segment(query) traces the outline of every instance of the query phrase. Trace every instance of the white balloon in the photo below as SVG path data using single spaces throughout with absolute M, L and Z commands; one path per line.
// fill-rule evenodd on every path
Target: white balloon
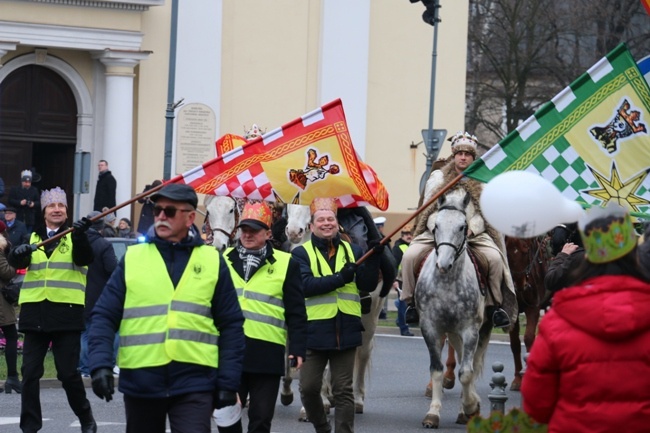
M 513 237 L 524 238 L 534 237 L 545 233 L 560 223 L 568 223 L 577 221 L 585 213 L 579 203 L 565 198 L 553 184 L 539 175 L 524 171 L 509 171 L 498 175 L 486 184 L 481 195 L 480 204 L 483 215 L 490 224 L 505 235 Z

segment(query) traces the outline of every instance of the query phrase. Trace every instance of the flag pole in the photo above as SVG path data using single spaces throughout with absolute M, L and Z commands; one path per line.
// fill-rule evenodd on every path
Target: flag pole
M 431 197 L 428 201 L 421 206 L 394 230 L 392 232 L 381 239 L 380 245 L 384 245 L 406 225 L 432 204 L 442 195 L 454 186 L 465 176 L 464 172 L 461 172 L 438 192 Z M 370 249 L 355 263 L 359 265 L 369 258 L 374 253 L 374 249 Z
M 102 218 L 107 215 L 116 211 L 138 200 L 148 196 L 159 190 L 166 185 L 178 181 L 182 175 L 179 175 L 168 181 L 150 189 L 139 194 L 124 202 L 104 211 L 98 215 L 89 219 L 92 222 Z M 35 248 L 39 248 L 51 242 L 53 242 L 63 237 L 75 229 L 71 227 L 60 233 L 37 244 Z

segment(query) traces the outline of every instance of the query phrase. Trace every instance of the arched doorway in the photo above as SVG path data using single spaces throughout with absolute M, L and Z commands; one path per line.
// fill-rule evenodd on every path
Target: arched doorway
M 19 68 L 9 74 L 0 84 L 0 177 L 4 178 L 6 191 L 2 200 L 5 204 L 10 187 L 20 186 L 20 172 L 25 169 L 33 169 L 35 173 L 34 186 L 41 190 L 59 186 L 67 192 L 69 219 L 74 213 L 73 179 L 74 157 L 77 139 L 77 106 L 74 95 L 69 86 L 60 75 L 48 68 L 36 65 L 28 65 Z

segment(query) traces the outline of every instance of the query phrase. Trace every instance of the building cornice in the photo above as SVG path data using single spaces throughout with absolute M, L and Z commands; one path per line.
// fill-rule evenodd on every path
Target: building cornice
M 164 4 L 164 0 L 21 0 L 22 2 L 41 3 L 58 5 L 82 7 L 112 9 L 138 11 L 147 11 L 150 6 L 161 6 Z
M 140 32 L 130 31 L 62 26 L 43 24 L 21 23 L 16 22 L 0 21 L 0 41 L 16 41 L 19 45 L 28 46 L 75 49 L 94 51 L 103 51 L 108 48 L 120 50 L 137 51 L 141 50 L 141 45 L 144 34 Z

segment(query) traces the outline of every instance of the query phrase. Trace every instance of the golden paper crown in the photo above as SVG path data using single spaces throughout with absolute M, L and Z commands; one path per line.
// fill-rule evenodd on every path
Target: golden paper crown
M 57 187 L 49 190 L 44 190 L 41 194 L 40 203 L 41 201 L 41 210 L 45 209 L 49 204 L 56 203 L 63 203 L 67 208 L 67 200 L 65 191 L 60 188 L 61 187 Z
M 633 250 L 637 243 L 637 236 L 629 213 L 622 207 L 617 204 L 611 203 L 604 208 L 600 207 L 591 207 L 580 222 L 578 226 L 585 250 L 585 255 L 588 261 L 595 264 L 601 264 L 615 261 L 623 257 Z M 603 220 L 599 225 L 598 220 Z
M 338 207 L 337 209 L 336 199 L 329 197 L 322 198 L 315 198 L 312 202 L 310 206 L 310 211 L 313 216 L 317 211 L 321 210 L 325 210 L 332 211 L 336 215 Z
M 471 154 L 476 158 L 477 150 L 477 137 L 467 132 L 459 131 L 453 136 L 448 139 L 451 143 L 452 156 L 461 151 L 465 151 Z
M 272 213 L 269 205 L 264 202 L 255 202 L 257 203 L 247 202 L 243 209 L 239 226 L 245 225 L 259 229 L 269 230 L 272 223 Z

